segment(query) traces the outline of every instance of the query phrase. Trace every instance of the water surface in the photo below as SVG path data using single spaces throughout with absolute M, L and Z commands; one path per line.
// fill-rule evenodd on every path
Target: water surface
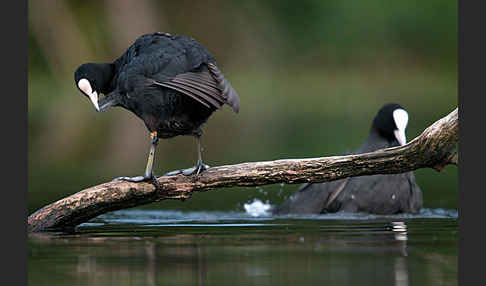
M 383 216 L 359 214 L 335 214 L 296 216 L 275 216 L 245 212 L 193 212 L 130 209 L 105 214 L 79 226 L 75 233 L 42 233 L 29 235 L 28 285 L 314 285 L 457 285 L 458 231 L 457 210 L 425 209 L 418 215 L 403 215 Z

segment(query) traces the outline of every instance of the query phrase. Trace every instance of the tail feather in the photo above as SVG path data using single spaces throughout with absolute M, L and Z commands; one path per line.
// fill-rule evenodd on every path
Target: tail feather
M 209 63 L 208 66 L 211 73 L 213 74 L 217 81 L 219 85 L 219 87 L 222 91 L 223 96 L 226 100 L 226 102 L 225 103 L 232 107 L 232 108 L 235 113 L 239 113 L 240 99 L 237 93 L 232 86 L 226 79 L 216 65 Z

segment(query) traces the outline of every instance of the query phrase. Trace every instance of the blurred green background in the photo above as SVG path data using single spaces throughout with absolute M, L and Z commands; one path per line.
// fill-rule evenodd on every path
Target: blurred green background
M 100 1 L 29 1 L 28 110 L 28 209 L 30 213 L 47 204 L 85 188 L 110 180 L 115 177 L 141 175 L 144 170 L 150 142 L 148 133 L 142 121 L 126 110 L 116 108 L 104 113 L 97 113 L 87 98 L 78 91 L 74 83 L 74 70 L 84 62 L 112 62 L 140 35 L 157 31 L 191 36 L 206 46 L 215 57 L 220 68 L 241 97 L 240 114 L 234 114 L 228 106 L 212 115 L 204 130 L 205 162 L 212 166 L 242 162 L 337 155 L 357 149 L 367 136 L 372 119 L 383 103 L 398 102 L 408 110 L 410 118 L 406 136 L 409 140 L 417 136 L 428 126 L 457 107 L 457 0 L 402 1 L 371 0 L 365 1 L 255 1 L 136 1 L 122 0 Z M 242 204 L 256 197 L 278 205 L 300 185 L 274 185 L 261 188 L 239 188 L 198 193 L 186 201 L 164 201 L 144 207 L 189 210 L 242 210 Z M 415 174 L 424 194 L 424 208 L 457 208 L 458 188 L 458 174 L 456 166 L 448 166 L 440 173 L 430 169 L 417 170 Z M 193 166 L 197 157 L 195 140 L 189 136 L 160 141 L 154 171 L 159 175 L 172 170 Z

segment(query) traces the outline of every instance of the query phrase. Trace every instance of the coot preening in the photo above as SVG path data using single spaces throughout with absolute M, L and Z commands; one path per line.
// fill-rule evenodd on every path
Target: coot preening
M 287 214 L 291 213 L 302 214 L 313 214 L 343 211 L 344 212 L 361 212 L 377 214 L 392 214 L 404 212 L 409 213 L 417 213 L 422 206 L 422 192 L 416 182 L 413 172 L 383 175 L 381 174 L 346 178 L 329 182 L 305 184 L 295 193 L 274 210 L 274 214 Z M 370 152 L 380 149 L 406 144 L 405 130 L 408 122 L 408 112 L 398 104 L 391 103 L 383 106 L 378 112 L 374 119 L 367 140 L 353 154 Z
M 215 60 L 205 47 L 193 39 L 185 36 L 158 32 L 141 36 L 117 59 L 111 63 L 86 63 L 80 66 L 75 72 L 75 82 L 80 91 L 90 99 L 97 111 L 104 111 L 111 107 L 119 106 L 129 110 L 142 119 L 150 133 L 152 143 L 145 171 L 143 176 L 115 178 L 136 182 L 150 180 L 156 183 L 153 171 L 154 155 L 159 138 L 169 138 L 180 135 L 191 135 L 197 138 L 199 160 L 194 167 L 184 170 L 169 173 L 176 174 L 181 172 L 185 175 L 198 174 L 209 167 L 203 163 L 201 140 L 202 126 L 214 111 L 227 104 L 237 113 L 239 109 L 239 96 L 216 65 Z M 104 98 L 98 98 L 99 94 L 105 94 Z

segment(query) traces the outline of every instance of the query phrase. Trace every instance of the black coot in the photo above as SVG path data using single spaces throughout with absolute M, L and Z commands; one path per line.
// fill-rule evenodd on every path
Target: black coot
M 75 82 L 78 88 L 91 100 L 97 111 L 104 111 L 111 107 L 118 106 L 127 109 L 142 119 L 150 133 L 152 143 L 144 176 L 130 177 L 119 177 L 118 179 L 138 182 L 139 181 L 151 180 L 156 183 L 153 173 L 153 165 L 156 146 L 159 138 L 169 138 L 180 135 L 191 135 L 197 138 L 199 157 L 195 167 L 170 173 L 176 174 L 181 172 L 186 175 L 198 174 L 209 167 L 202 162 L 202 148 L 200 140 L 203 125 L 214 111 L 227 104 L 237 113 L 239 109 L 239 97 L 217 66 L 213 57 L 202 45 L 193 39 L 185 36 L 158 32 L 139 37 L 126 51 L 123 55 L 111 63 L 87 63 L 80 66 L 75 73 Z M 99 94 L 105 94 L 103 98 L 98 98 Z
M 274 210 L 275 214 L 301 213 L 314 214 L 343 211 L 348 212 L 361 212 L 377 214 L 416 213 L 422 208 L 422 192 L 416 182 L 413 172 L 407 172 L 398 174 L 361 176 L 347 178 L 329 182 L 305 184 L 295 193 Z M 408 113 L 400 105 L 391 103 L 383 106 L 374 118 L 368 138 L 361 147 L 351 154 L 365 153 L 385 148 L 406 144 L 405 130 L 408 122 Z

